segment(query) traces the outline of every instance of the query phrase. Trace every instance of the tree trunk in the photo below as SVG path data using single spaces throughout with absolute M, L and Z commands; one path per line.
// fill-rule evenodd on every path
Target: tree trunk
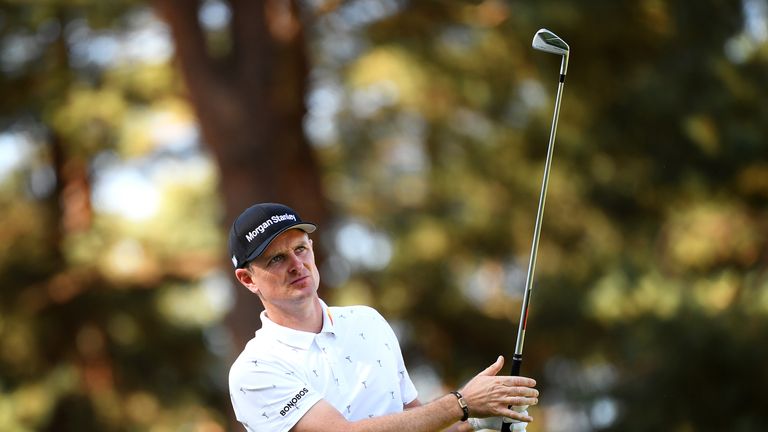
M 198 20 L 199 2 L 186 0 L 155 0 L 156 8 L 169 25 L 175 42 L 177 61 L 186 83 L 189 98 L 196 111 L 204 140 L 219 166 L 225 218 L 222 225 L 226 233 L 234 219 L 242 210 L 256 202 L 277 201 L 293 207 L 306 219 L 319 223 L 326 219 L 325 202 L 322 192 L 318 167 L 312 150 L 303 133 L 302 123 L 308 66 L 304 36 L 295 2 L 276 0 L 232 0 L 228 2 L 232 12 L 230 25 L 231 49 L 225 56 L 214 57 L 208 50 L 204 32 Z M 239 352 L 260 325 L 259 316 L 262 306 L 256 296 L 236 283 L 236 303 L 227 321 L 235 343 L 235 352 Z M 227 271 L 231 271 L 231 262 L 226 258 Z

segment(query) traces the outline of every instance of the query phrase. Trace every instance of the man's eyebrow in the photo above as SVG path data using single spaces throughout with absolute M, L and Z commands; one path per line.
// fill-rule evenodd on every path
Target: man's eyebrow
M 292 250 L 299 246 L 305 246 L 309 244 L 309 240 L 305 237 L 301 237 L 299 238 L 298 238 L 293 242 L 289 244 L 287 248 Z

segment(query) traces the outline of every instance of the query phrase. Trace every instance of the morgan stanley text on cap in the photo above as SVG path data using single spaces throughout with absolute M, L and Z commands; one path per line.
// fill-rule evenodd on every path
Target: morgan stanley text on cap
M 236 218 L 230 231 L 228 244 L 232 262 L 235 268 L 243 268 L 250 261 L 260 256 L 273 240 L 279 235 L 289 229 L 296 228 L 311 234 L 317 227 L 312 223 L 302 221 L 298 214 L 292 209 L 282 204 L 270 203 L 260 203 L 250 207 Z

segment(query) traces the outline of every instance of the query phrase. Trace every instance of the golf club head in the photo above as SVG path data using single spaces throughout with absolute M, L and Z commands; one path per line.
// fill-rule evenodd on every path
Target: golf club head
M 567 67 L 569 52 L 570 49 L 568 44 L 562 39 L 552 32 L 546 29 L 540 29 L 535 34 L 532 42 L 532 46 L 534 49 L 546 52 L 563 56 L 563 59 L 561 67 L 561 75 L 565 75 Z

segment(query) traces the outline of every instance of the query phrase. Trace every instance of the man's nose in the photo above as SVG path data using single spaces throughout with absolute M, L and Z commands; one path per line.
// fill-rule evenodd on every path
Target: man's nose
M 291 253 L 287 255 L 289 262 L 289 270 L 290 272 L 294 272 L 301 268 L 303 265 L 301 260 L 295 253 L 291 252 Z

